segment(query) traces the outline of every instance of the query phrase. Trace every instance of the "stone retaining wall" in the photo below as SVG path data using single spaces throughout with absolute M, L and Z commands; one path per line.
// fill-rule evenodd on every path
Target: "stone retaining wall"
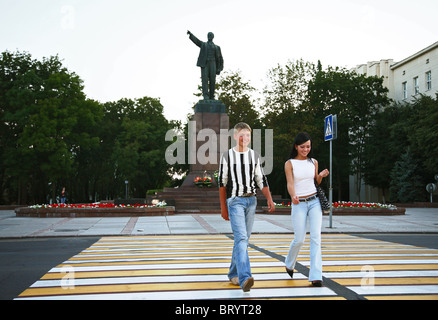
M 148 216 L 165 216 L 174 214 L 175 208 L 171 206 L 165 207 L 132 208 L 31 208 L 27 207 L 21 208 L 17 208 L 15 211 L 17 217 L 33 217 L 44 218 L 67 217 L 75 218 L 82 217 L 125 217 Z
M 388 209 L 384 208 L 333 208 L 333 215 L 362 215 L 360 216 L 367 215 L 376 215 L 380 216 L 385 215 L 404 215 L 406 210 L 405 208 Z M 291 214 L 291 207 L 277 207 L 273 213 L 269 213 L 267 207 L 263 207 L 263 214 L 271 214 L 284 215 Z M 324 212 L 323 215 L 329 215 L 329 212 Z

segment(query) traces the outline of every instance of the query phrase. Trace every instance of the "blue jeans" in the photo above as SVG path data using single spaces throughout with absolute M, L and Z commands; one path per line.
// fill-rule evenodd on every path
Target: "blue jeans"
M 309 217 L 310 229 L 310 264 L 309 281 L 322 280 L 322 267 L 321 244 L 321 236 L 322 214 L 320 203 L 318 198 L 308 202 L 301 202 L 296 205 L 292 205 L 292 221 L 294 229 L 294 239 L 290 246 L 289 252 L 285 261 L 285 264 L 288 269 L 294 269 L 299 252 L 304 243 L 306 232 L 307 216 Z
M 234 237 L 234 243 L 232 257 L 228 275 L 229 279 L 236 277 L 238 277 L 241 288 L 245 280 L 252 276 L 251 273 L 248 251 L 248 244 L 254 222 L 257 201 L 255 196 L 250 197 L 232 197 L 226 200 L 232 229 Z

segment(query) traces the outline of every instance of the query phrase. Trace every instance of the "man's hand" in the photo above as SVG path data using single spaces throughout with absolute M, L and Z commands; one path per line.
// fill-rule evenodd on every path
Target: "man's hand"
M 228 209 L 226 206 L 225 208 L 221 208 L 221 215 L 224 220 L 229 221 L 229 218 Z
M 262 192 L 267 200 L 267 204 L 269 209 L 269 212 L 274 212 L 275 210 L 275 205 L 272 199 L 272 197 L 270 193 L 269 187 L 264 187 L 262 190 Z
M 229 217 L 228 208 L 226 200 L 226 188 L 224 187 L 220 187 L 219 189 L 220 203 L 221 211 L 221 215 L 224 220 L 229 221 Z
M 269 200 L 268 199 L 267 204 L 269 209 L 268 212 L 274 212 L 275 210 L 275 203 L 271 200 L 273 199 Z

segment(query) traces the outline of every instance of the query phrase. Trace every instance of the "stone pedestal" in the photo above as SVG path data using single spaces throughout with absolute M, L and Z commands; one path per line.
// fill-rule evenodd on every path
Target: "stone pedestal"
M 228 142 L 229 118 L 225 110 L 225 106 L 220 100 L 201 100 L 195 106 L 195 113 L 189 124 L 188 142 L 189 150 L 189 155 L 190 171 L 181 187 L 186 188 L 198 188 L 194 183 L 194 179 L 199 176 L 203 177 L 206 172 L 213 180 L 213 187 L 216 187 L 216 181 L 214 181 L 214 172 L 219 169 L 220 155 L 228 149 Z

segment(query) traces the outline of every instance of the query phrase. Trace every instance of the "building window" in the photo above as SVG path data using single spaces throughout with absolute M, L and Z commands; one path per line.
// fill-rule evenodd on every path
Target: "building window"
M 402 85 L 403 99 L 407 99 L 407 82 L 403 82 Z
M 428 91 L 432 89 L 432 80 L 431 71 L 427 72 L 426 73 L 426 90 Z
M 416 77 L 413 79 L 414 83 L 414 95 L 417 95 L 419 92 L 419 84 L 418 77 Z

